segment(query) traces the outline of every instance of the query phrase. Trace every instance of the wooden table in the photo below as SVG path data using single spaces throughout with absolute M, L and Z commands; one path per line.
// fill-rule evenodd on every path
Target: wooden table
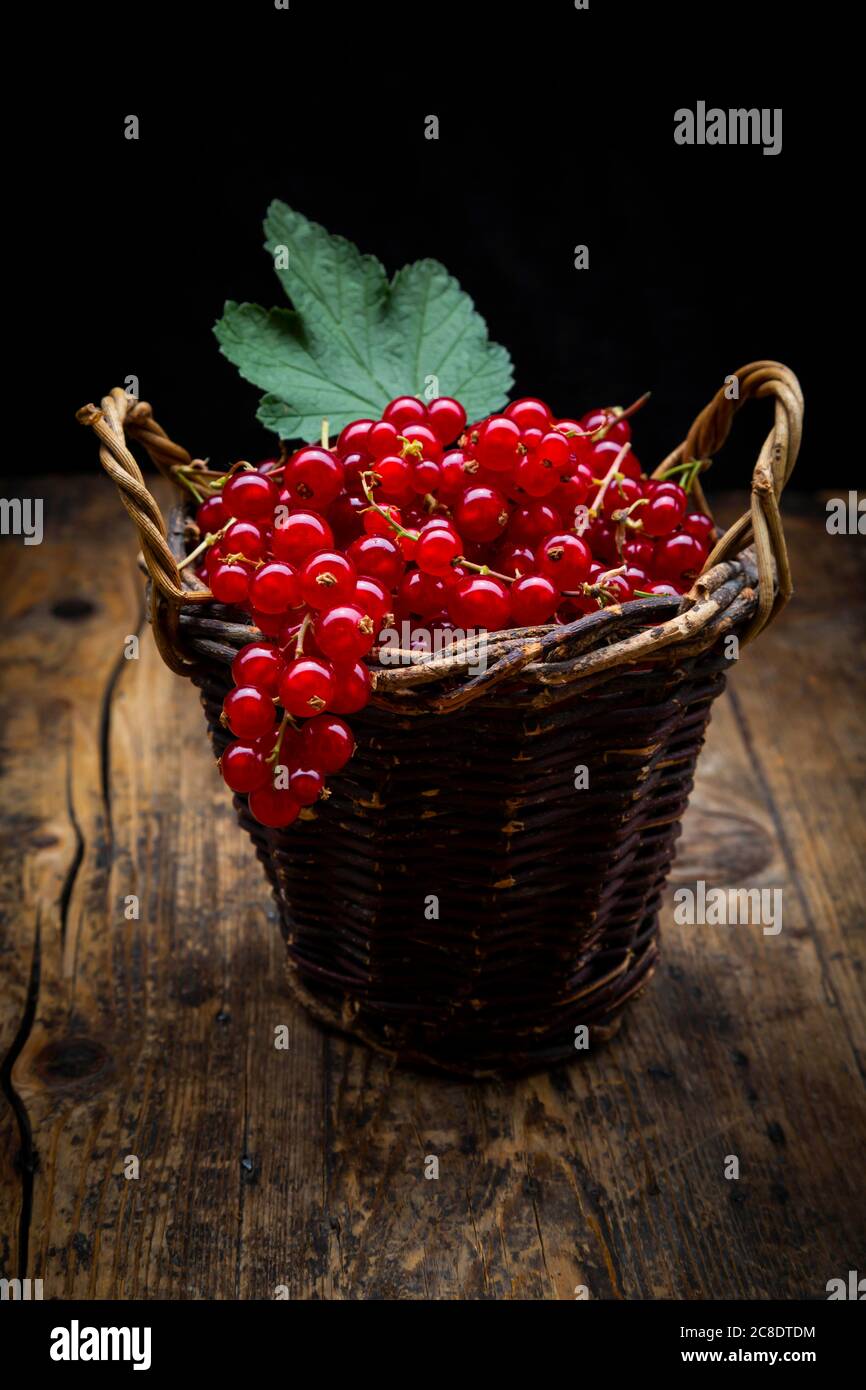
M 673 882 L 783 888 L 784 931 L 772 938 L 755 927 L 677 927 L 666 907 L 661 968 L 615 1040 L 585 1062 L 514 1084 L 463 1085 L 401 1072 L 362 1048 L 325 1035 L 291 1001 L 284 982 L 282 947 L 261 869 L 240 830 L 208 749 L 195 691 L 163 667 L 146 631 L 138 660 L 124 658 L 124 641 L 142 628 L 142 587 L 131 528 L 105 481 L 47 479 L 32 485 L 47 502 L 43 545 L 3 541 L 3 793 L 0 1054 L 6 1057 L 0 1112 L 0 1275 L 42 1278 L 45 1298 L 491 1298 L 572 1299 L 581 1284 L 592 1298 L 825 1297 L 826 1280 L 864 1267 L 864 941 L 863 538 L 827 536 L 820 499 L 792 499 L 785 508 L 798 595 L 782 622 L 744 656 L 715 712 Z M 425 1179 L 425 1157 L 439 1157 L 439 1180 Z M 725 1178 L 727 1156 L 738 1156 L 740 1179 Z M 273 1046 L 279 1025 L 289 1027 L 289 1049 Z M 140 902 L 139 920 L 125 916 L 131 894 Z

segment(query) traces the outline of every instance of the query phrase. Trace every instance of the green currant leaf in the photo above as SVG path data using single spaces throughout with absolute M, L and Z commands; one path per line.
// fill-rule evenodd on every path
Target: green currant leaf
M 489 413 L 503 404 L 513 379 L 510 357 L 504 347 L 490 342 L 485 323 L 455 279 L 435 260 L 423 260 L 400 270 L 389 283 L 381 263 L 277 201 L 269 208 L 265 224 L 266 246 L 273 256 L 287 256 L 288 266 L 276 272 L 294 308 L 267 311 L 255 305 L 228 302 L 215 330 L 222 351 L 248 380 L 266 391 L 257 414 L 260 421 L 284 439 L 317 439 L 323 417 L 328 419 L 333 434 L 355 417 L 379 417 L 388 400 L 399 394 L 456 396 L 464 405 L 471 420 Z

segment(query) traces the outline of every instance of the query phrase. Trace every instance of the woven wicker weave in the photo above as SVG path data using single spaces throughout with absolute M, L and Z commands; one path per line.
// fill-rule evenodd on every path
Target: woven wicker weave
M 658 909 L 713 700 L 724 687 L 728 634 L 749 642 L 781 610 L 792 589 L 777 502 L 798 454 L 803 402 L 795 376 L 779 364 L 761 361 L 736 372 L 738 395 L 723 387 L 659 471 L 688 458 L 709 459 L 725 441 L 735 409 L 751 396 L 774 398 L 775 422 L 754 471 L 750 509 L 722 538 L 686 599 L 649 598 L 599 612 L 569 625 L 498 633 L 488 643 L 488 670 L 472 676 L 473 650 L 416 658 L 412 666 L 374 667 L 374 702 L 351 721 L 359 746 L 346 771 L 331 780 L 331 797 L 285 831 L 267 830 L 250 817 L 243 798 L 235 797 L 239 818 L 255 842 L 278 902 L 294 990 L 318 1018 L 406 1061 L 468 1075 L 517 1073 L 579 1056 L 584 1024 L 591 1042 L 611 1036 L 623 1005 L 645 985 L 656 963 Z M 149 407 L 118 390 L 78 415 L 99 434 L 101 460 L 138 528 L 151 586 L 151 616 L 158 647 L 172 669 L 190 676 L 199 687 L 217 754 L 229 739 L 218 721 L 235 651 L 258 634 L 238 614 L 222 609 L 178 562 L 190 545 L 189 515 L 179 507 L 166 526 L 124 439 L 137 438 L 166 475 L 192 462 L 153 422 Z M 588 768 L 588 788 L 575 789 L 581 766 Z

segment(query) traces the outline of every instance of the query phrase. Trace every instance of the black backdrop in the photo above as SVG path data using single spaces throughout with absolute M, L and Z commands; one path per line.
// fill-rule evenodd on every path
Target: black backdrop
M 697 7 L 545 4 L 510 12 L 503 7 L 316 6 L 296 0 L 282 13 L 268 1 L 217 18 L 197 6 L 195 30 L 182 30 L 171 12 L 146 26 L 115 12 L 112 43 L 122 58 L 98 68 L 106 38 L 88 38 L 93 80 L 78 80 L 75 101 L 45 117 L 52 127 L 33 181 L 35 215 L 19 225 L 36 274 L 63 306 L 52 331 L 63 365 L 58 398 L 66 416 L 132 374 L 169 433 L 218 464 L 271 452 L 272 438 L 253 420 L 258 394 L 219 353 L 211 329 L 226 297 L 269 305 L 285 301 L 262 243 L 261 220 L 269 200 L 277 196 L 379 256 L 390 271 L 417 257 L 435 256 L 455 274 L 515 361 L 516 391 L 543 395 L 564 415 L 654 392 L 636 428 L 635 451 L 650 466 L 673 446 L 726 373 L 757 357 L 779 357 L 800 374 L 808 403 L 806 443 L 797 476 L 802 485 L 847 486 L 852 460 L 818 455 L 816 423 L 834 407 L 824 375 L 824 306 L 838 294 L 839 225 L 828 218 L 826 153 L 799 76 L 782 61 L 762 65 L 762 53 L 784 56 L 762 33 L 783 10 L 775 5 Z M 783 107 L 783 152 L 770 158 L 758 148 L 680 147 L 673 142 L 674 111 L 701 98 L 711 105 Z M 715 480 L 743 487 L 769 420 L 768 405 L 744 411 Z M 94 470 L 93 440 L 67 422 L 57 466 Z M 712 57 L 694 27 L 699 12 L 713 33 Z M 140 140 L 124 140 L 124 116 L 140 116 Z M 573 268 L 573 247 L 589 245 L 590 270 Z M 439 141 L 423 138 L 427 114 L 440 117 Z

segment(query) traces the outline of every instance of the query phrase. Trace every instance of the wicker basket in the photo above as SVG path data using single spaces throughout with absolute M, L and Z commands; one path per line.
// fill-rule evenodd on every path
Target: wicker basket
M 470 676 L 471 648 L 397 667 L 374 666 L 373 703 L 352 721 L 359 747 L 345 772 L 331 781 L 332 795 L 285 832 L 265 829 L 251 818 L 243 798 L 235 797 L 238 816 L 256 845 L 279 906 L 293 990 L 318 1019 L 406 1062 L 472 1076 L 520 1073 L 582 1055 L 585 1024 L 591 1045 L 616 1031 L 624 1004 L 646 985 L 656 964 L 658 910 L 713 701 L 723 688 L 732 632 L 742 644 L 754 638 L 788 600 L 792 589 L 777 501 L 798 455 L 803 400 L 794 374 L 775 362 L 757 362 L 737 372 L 738 394 L 722 388 L 658 472 L 686 458 L 710 459 L 724 442 L 737 407 L 752 397 L 772 396 L 776 418 L 754 470 L 750 508 L 717 544 L 700 579 L 683 600 L 655 597 L 604 610 L 565 626 L 514 630 L 490 638 L 487 671 Z M 181 505 L 166 525 L 125 440 L 139 440 L 164 475 L 193 462 L 153 421 L 149 407 L 118 390 L 78 414 L 99 435 L 101 460 L 136 525 L 150 579 L 150 616 L 158 648 L 169 666 L 199 686 L 215 752 L 229 740 L 219 721 L 235 650 L 258 635 L 240 615 L 220 607 L 178 561 L 195 540 L 194 522 Z M 576 790 L 576 769 L 587 767 L 589 786 Z

